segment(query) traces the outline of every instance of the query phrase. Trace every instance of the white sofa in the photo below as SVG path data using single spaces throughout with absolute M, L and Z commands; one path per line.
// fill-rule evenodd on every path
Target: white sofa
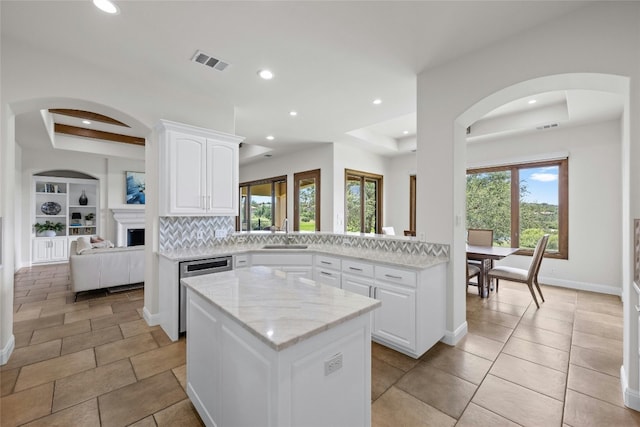
M 100 248 L 84 250 L 79 255 L 77 251 L 78 243 L 73 241 L 70 248 L 70 265 L 72 289 L 74 293 L 97 289 L 144 282 L 144 246 L 138 246 L 115 248 Z

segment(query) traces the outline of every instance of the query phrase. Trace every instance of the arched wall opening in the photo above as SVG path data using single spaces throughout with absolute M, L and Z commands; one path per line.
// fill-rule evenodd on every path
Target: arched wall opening
M 622 287 L 621 297 L 624 304 L 623 361 L 621 376 L 625 405 L 638 409 L 638 373 L 637 354 L 630 350 L 638 347 L 638 324 L 631 309 L 634 293 L 632 285 L 633 275 L 633 246 L 632 235 L 633 229 L 631 193 L 632 185 L 630 127 L 630 78 L 618 75 L 591 73 L 568 73 L 540 77 L 514 84 L 492 93 L 472 105 L 456 118 L 453 124 L 453 163 L 454 167 L 453 188 L 453 211 L 456 217 L 454 221 L 450 271 L 452 276 L 449 285 L 453 287 L 453 301 L 448 301 L 448 307 L 454 311 L 452 318 L 458 320 L 450 331 L 466 330 L 466 296 L 465 287 L 453 285 L 466 281 L 464 275 L 466 259 L 465 241 L 466 207 L 466 170 L 468 162 L 467 153 L 466 128 L 494 109 L 512 101 L 546 92 L 572 89 L 601 91 L 620 95 L 623 101 L 623 109 L 620 134 L 621 157 L 619 165 L 622 187 L 618 189 L 622 202 L 619 235 L 621 258 L 619 264 L 607 267 L 621 269 Z

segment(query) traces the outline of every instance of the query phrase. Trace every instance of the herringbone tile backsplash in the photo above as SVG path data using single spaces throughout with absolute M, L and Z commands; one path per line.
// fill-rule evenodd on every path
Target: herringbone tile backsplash
M 235 233 L 235 217 L 161 217 L 159 222 L 160 228 L 160 240 L 159 245 L 160 251 L 169 251 L 177 249 L 227 245 L 234 245 L 240 243 L 252 245 L 257 245 L 285 243 L 286 235 L 282 233 Z M 377 250 L 414 255 L 429 255 L 439 257 L 449 257 L 449 245 L 423 242 L 411 239 L 364 235 L 321 233 L 291 233 L 288 235 L 290 243 L 299 244 L 321 244 L 346 246 L 366 250 Z M 224 238 L 215 238 L 215 230 L 225 230 L 228 236 Z M 202 239 L 197 238 L 200 231 Z

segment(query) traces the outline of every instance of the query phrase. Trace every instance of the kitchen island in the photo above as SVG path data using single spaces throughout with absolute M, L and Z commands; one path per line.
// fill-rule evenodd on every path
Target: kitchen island
M 382 304 L 374 299 L 305 279 L 289 276 L 267 267 L 250 268 L 183 279 L 182 283 L 187 287 L 187 393 L 205 423 L 221 427 L 238 425 L 257 426 L 324 426 L 331 425 L 366 426 L 370 425 L 371 361 L 371 312 Z

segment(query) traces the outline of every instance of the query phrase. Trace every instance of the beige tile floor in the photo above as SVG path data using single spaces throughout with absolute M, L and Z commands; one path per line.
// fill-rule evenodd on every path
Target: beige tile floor
M 622 362 L 622 308 L 619 298 L 558 288 L 543 287 L 547 302 L 537 311 L 526 288 L 505 282 L 498 293 L 482 301 L 471 287 L 467 296 L 468 335 L 455 347 L 437 344 L 418 361 L 373 343 L 372 376 L 372 425 L 377 426 L 537 426 L 617 426 L 640 425 L 640 414 L 623 407 L 618 373 Z M 20 425 L 37 426 L 198 426 L 202 423 L 185 393 L 185 341 L 171 342 L 160 328 L 148 326 L 142 318 L 143 292 L 138 290 L 109 294 L 103 292 L 81 294 L 76 303 L 69 289 L 68 264 L 21 269 L 15 279 L 14 328 L 16 347 L 8 363 L 0 368 L 1 391 L 0 424 L 4 427 Z

